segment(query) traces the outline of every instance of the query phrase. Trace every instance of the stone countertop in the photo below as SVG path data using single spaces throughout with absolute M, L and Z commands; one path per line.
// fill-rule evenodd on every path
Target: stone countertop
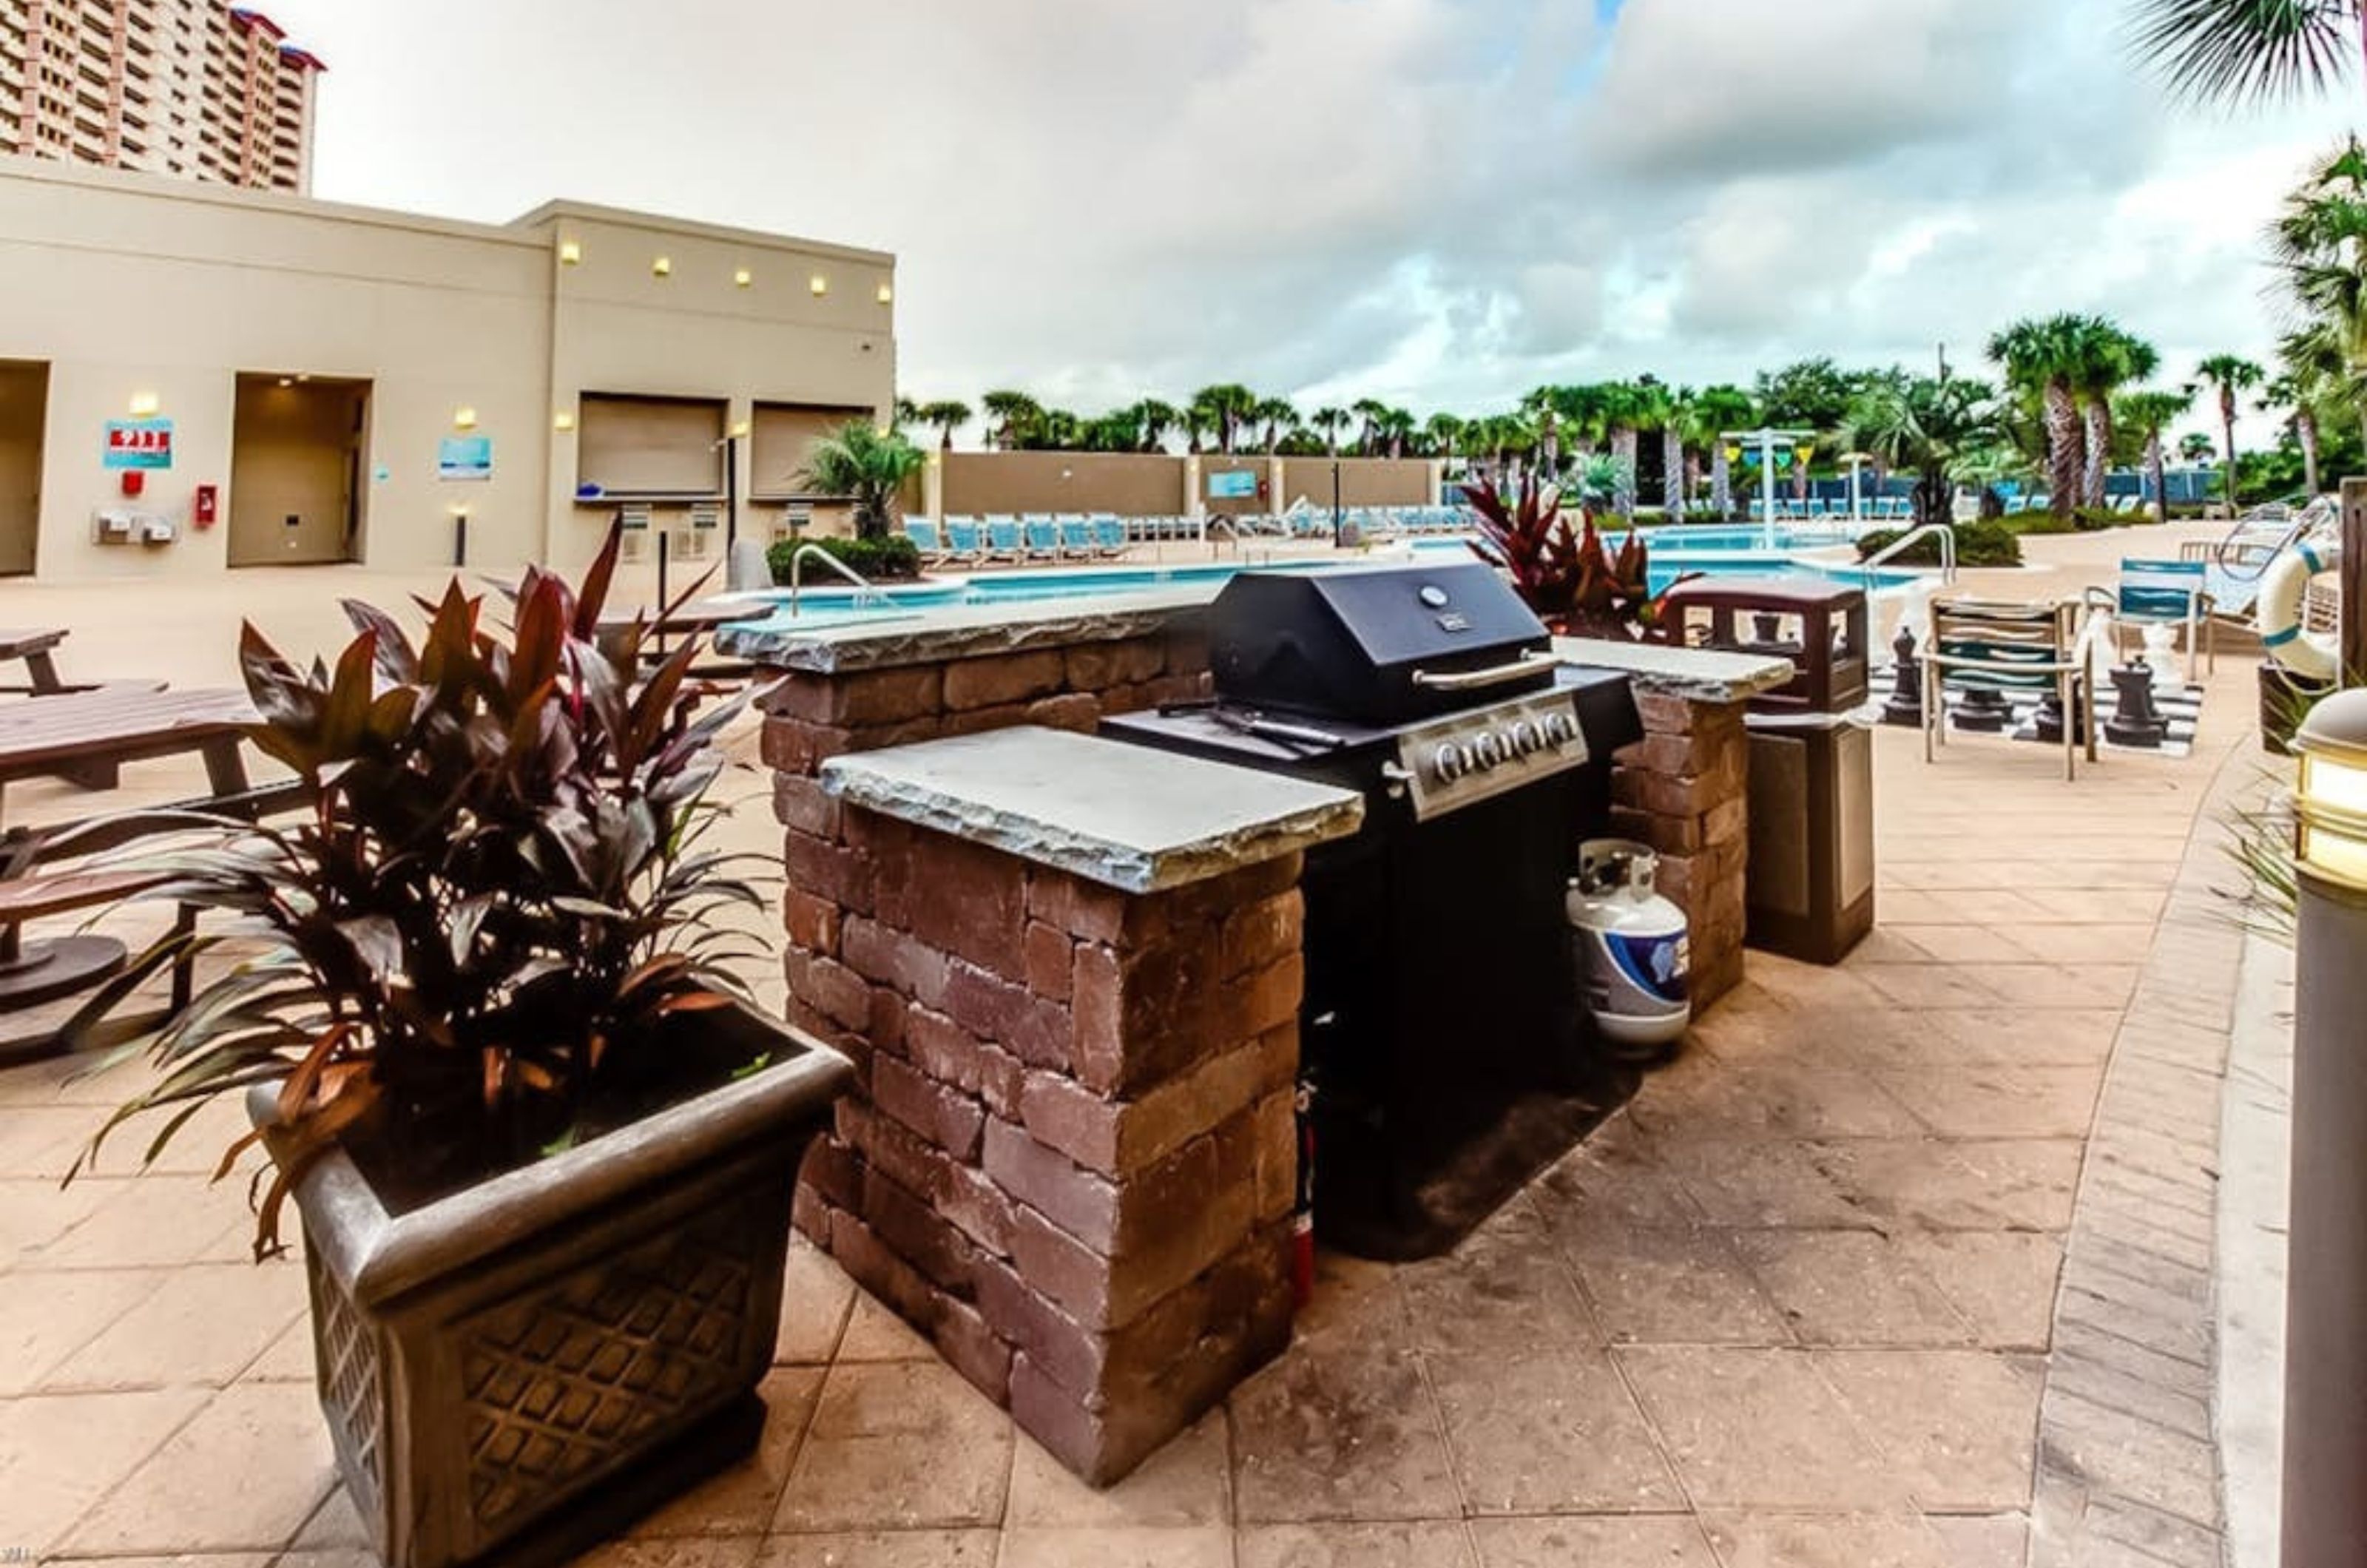
M 1789 660 L 1764 656 L 1596 639 L 1556 638 L 1553 650 L 1569 665 L 1624 671 L 1631 676 L 1636 691 L 1712 704 L 1735 705 L 1783 686 L 1793 679 L 1796 670 Z
M 915 606 L 908 613 L 835 626 L 798 627 L 789 623 L 728 626 L 715 635 L 718 651 L 772 668 L 826 675 L 1101 641 L 1150 636 L 1185 623 L 1209 604 L 1222 584 L 1213 580 L 1159 589 L 1131 591 L 1104 597 L 968 605 Z
M 821 771 L 822 788 L 844 801 L 1137 895 L 1184 886 L 1352 834 L 1362 825 L 1363 799 L 1352 792 L 1059 730 L 1019 727 L 832 759 Z

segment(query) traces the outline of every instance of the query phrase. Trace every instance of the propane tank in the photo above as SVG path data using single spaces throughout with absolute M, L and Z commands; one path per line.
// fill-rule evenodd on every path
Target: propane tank
M 1684 913 L 1655 890 L 1659 856 L 1648 846 L 1625 840 L 1601 840 L 1581 844 L 1579 874 L 1570 884 L 1567 906 L 1590 1011 L 1601 1034 L 1621 1055 L 1658 1055 L 1681 1039 L 1690 1023 L 1688 924 Z

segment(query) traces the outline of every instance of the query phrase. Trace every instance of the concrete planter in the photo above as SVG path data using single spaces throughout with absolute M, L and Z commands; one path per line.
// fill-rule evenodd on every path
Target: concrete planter
M 802 1155 L 854 1075 L 844 1057 L 800 1036 L 801 1055 L 570 1151 L 396 1216 L 342 1150 L 320 1161 L 294 1188 L 304 1230 L 319 1393 L 348 1495 L 388 1568 L 561 1562 L 748 1450 L 761 1430 L 765 1408 L 754 1395 L 776 1343 L 794 1183 Z M 273 1100 L 268 1088 L 250 1091 L 249 1115 L 266 1125 Z

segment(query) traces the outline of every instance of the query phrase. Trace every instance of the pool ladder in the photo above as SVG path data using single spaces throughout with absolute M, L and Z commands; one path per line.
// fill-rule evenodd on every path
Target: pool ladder
M 1942 583 L 1951 585 L 1956 581 L 1958 564 L 1955 534 L 1952 524 L 1934 522 L 1916 528 L 1904 535 L 1875 555 L 1862 563 L 1867 592 L 1871 593 L 1876 586 L 1874 573 L 1883 566 L 1899 558 L 1908 549 L 1928 536 L 1937 537 L 1940 541 Z
M 810 558 L 817 558 L 855 586 L 856 592 L 852 601 L 853 606 L 859 609 L 888 604 L 890 601 L 888 594 L 826 549 L 816 544 L 805 544 L 792 554 L 789 570 L 789 611 L 792 620 L 800 615 L 802 565 Z

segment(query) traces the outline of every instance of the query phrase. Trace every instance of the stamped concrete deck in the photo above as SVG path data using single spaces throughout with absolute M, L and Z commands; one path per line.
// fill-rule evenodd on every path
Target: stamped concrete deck
M 1954 746 L 1928 769 L 1908 733 L 1880 739 L 1883 928 L 1837 971 L 1752 957 L 1749 982 L 1623 1114 L 1447 1260 L 1395 1269 L 1331 1258 L 1293 1350 L 1122 1486 L 1097 1495 L 1072 1481 L 817 1254 L 794 1253 L 765 1445 L 754 1461 L 653 1517 L 601 1560 L 721 1568 L 1033 1568 L 1036 1565 L 1791 1568 L 2004 1568 L 2010 1563 L 2216 1563 L 2219 1510 L 2209 1422 L 2212 1161 L 2234 957 L 2205 913 L 2212 852 L 2194 839 L 2222 761 L 2248 732 L 2248 671 L 2230 664 L 2205 707 L 2203 745 L 2186 761 L 2112 759 L 2067 786 L 2049 748 L 1988 740 Z M 113 1090 L 51 1064 L 0 1073 L 0 1554 L 329 1565 L 362 1562 L 312 1403 L 300 1270 L 243 1262 L 243 1195 L 202 1179 L 217 1141 L 194 1136 L 160 1175 L 54 1183 Z

